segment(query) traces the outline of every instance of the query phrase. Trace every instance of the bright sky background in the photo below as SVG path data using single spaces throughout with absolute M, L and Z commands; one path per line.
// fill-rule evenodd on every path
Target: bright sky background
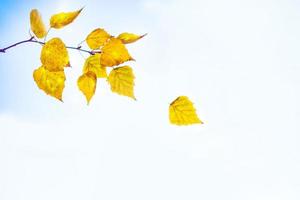
M 81 0 L 21 1 L 1 0 L 0 9 L 0 47 L 28 38 L 29 22 L 29 13 L 32 8 L 39 8 L 46 23 L 52 14 L 63 11 L 73 11 L 85 5 L 84 10 L 76 21 L 62 30 L 52 30 L 48 38 L 59 36 L 69 45 L 76 46 L 92 29 L 100 27 L 115 35 L 125 31 L 141 34 L 148 33 L 147 37 L 128 47 L 136 62 L 131 64 L 136 76 L 136 102 L 110 92 L 109 87 L 104 80 L 99 81 L 96 94 L 88 107 L 83 96 L 77 89 L 76 81 L 81 72 L 84 60 L 76 51 L 69 51 L 73 68 L 67 70 L 67 79 L 63 104 L 38 89 L 33 80 L 32 73 L 40 64 L 39 57 L 41 47 L 33 43 L 17 47 L 0 56 L 0 200 L 7 200 L 118 200 L 122 199 L 135 200 L 242 200 L 300 200 L 300 105 L 300 56 L 300 2 L 296 0 L 165 0 L 133 0 L 125 1 Z M 179 95 L 188 95 L 194 102 L 200 117 L 206 124 L 188 127 L 176 127 L 168 124 L 168 104 Z

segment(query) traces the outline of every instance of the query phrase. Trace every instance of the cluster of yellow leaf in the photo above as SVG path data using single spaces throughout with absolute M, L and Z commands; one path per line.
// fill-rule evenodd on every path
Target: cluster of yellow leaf
M 38 87 L 46 93 L 62 101 L 62 94 L 64 89 L 66 77 L 65 78 L 64 67 L 70 66 L 69 57 L 67 49 L 63 41 L 59 38 L 52 38 L 44 44 L 42 48 L 40 58 L 41 62 L 41 66 L 33 72 L 33 77 Z M 47 30 L 45 25 L 40 14 L 37 9 L 33 9 L 30 14 L 30 21 L 31 29 L 37 38 L 44 38 L 47 34 Z M 80 13 L 82 9 L 74 12 L 64 13 L 59 13 L 52 16 L 50 20 L 50 27 L 57 29 L 61 28 L 71 23 Z
M 110 85 L 113 92 L 135 99 L 134 94 L 134 75 L 130 66 L 118 66 L 126 62 L 134 60 L 129 53 L 125 45 L 126 44 L 132 43 L 145 36 L 145 35 L 140 36 L 135 34 L 125 32 L 120 34 L 118 37 L 114 37 L 101 28 L 97 28 L 90 33 L 86 38 L 86 42 L 91 50 L 91 55 L 86 60 L 83 67 L 82 74 L 78 79 L 78 88 L 85 95 L 88 104 L 96 90 L 97 78 L 106 78 Z M 34 71 L 34 79 L 39 88 L 43 90 L 46 93 L 62 101 L 62 95 L 64 87 L 65 76 L 64 72 L 64 68 L 70 65 L 68 53 L 66 46 L 60 38 L 52 38 L 43 45 L 40 58 L 41 62 L 41 67 Z M 59 29 L 69 24 L 75 20 L 77 16 L 81 13 L 82 9 L 72 12 L 64 12 L 53 15 L 50 19 L 50 27 L 52 28 Z M 30 14 L 31 29 L 37 38 L 45 38 L 48 32 L 40 14 L 37 9 L 33 9 Z M 113 69 L 107 75 L 107 68 Z
M 34 71 L 33 76 L 35 81 L 39 88 L 46 92 L 48 94 L 62 101 L 62 95 L 64 87 L 65 78 L 64 67 L 69 66 L 69 58 L 67 50 L 64 44 L 61 39 L 57 38 L 53 38 L 44 45 L 42 49 L 40 58 L 42 65 L 41 67 Z
M 125 45 L 126 44 L 132 43 L 145 36 L 144 35 L 140 36 L 135 34 L 129 33 L 121 33 L 117 38 L 111 35 L 102 28 L 97 28 L 88 34 L 85 41 L 91 50 L 100 50 L 95 55 L 91 55 L 85 62 L 83 69 L 83 74 L 79 77 L 78 82 L 78 87 L 86 97 L 88 104 L 95 92 L 96 86 L 97 78 L 107 78 L 108 82 L 111 87 L 111 91 L 121 95 L 130 97 L 135 100 L 134 91 L 134 81 L 135 77 L 132 68 L 129 66 L 118 66 L 128 61 L 132 61 L 134 60 L 129 53 Z M 107 70 L 111 69 L 110 73 L 107 76 Z
M 52 28 L 59 29 L 69 24 L 74 21 L 77 16 L 79 15 L 83 8 L 77 11 L 64 13 L 64 12 L 53 15 L 50 20 L 50 27 Z M 38 37 L 36 38 L 44 38 L 47 34 L 46 27 L 43 22 L 41 15 L 37 9 L 33 9 L 30 13 L 30 19 L 31 29 L 33 33 Z
M 140 35 L 124 32 L 115 37 L 111 35 L 102 28 L 97 28 L 87 35 L 85 40 L 90 50 L 91 54 L 85 61 L 82 71 L 82 75 L 78 78 L 77 83 L 79 89 L 85 96 L 88 104 L 94 95 L 96 90 L 98 78 L 106 78 L 109 84 L 112 92 L 135 99 L 134 90 L 134 81 L 135 77 L 132 69 L 129 65 L 119 66 L 128 61 L 134 61 L 127 49 L 125 45 L 136 41 L 142 38 L 146 35 Z M 65 77 L 64 68 L 70 66 L 68 51 L 66 46 L 60 38 L 52 38 L 43 45 L 40 58 L 41 66 L 33 72 L 33 77 L 38 87 L 46 93 L 62 101 L 62 96 L 65 85 L 66 75 Z M 180 96 L 171 103 L 169 109 L 169 119 L 172 124 L 179 125 L 187 125 L 199 123 L 203 123 L 198 117 L 191 101 L 185 96 Z M 83 9 L 72 12 L 64 12 L 53 15 L 50 19 L 50 28 L 59 29 L 73 22 Z M 37 38 L 45 38 L 48 32 L 39 12 L 34 8 L 30 14 L 31 29 Z M 109 75 L 107 70 L 110 70 Z

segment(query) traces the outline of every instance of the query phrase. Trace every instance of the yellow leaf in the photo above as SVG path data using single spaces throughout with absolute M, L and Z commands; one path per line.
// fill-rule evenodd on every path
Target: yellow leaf
M 118 65 L 130 60 L 134 60 L 130 55 L 127 50 L 124 44 L 119 39 L 115 38 L 111 38 L 103 47 L 102 49 L 101 60 L 101 65 L 104 66 L 108 66 L 110 67 Z
M 94 50 L 94 49 L 98 49 L 106 43 L 107 41 L 111 36 L 103 29 L 102 29 L 99 28 L 94 30 L 87 36 L 86 41 L 89 47 Z
M 97 80 L 96 74 L 94 72 L 88 71 L 90 72 L 85 73 L 81 76 L 78 79 L 77 83 L 78 87 L 82 92 L 85 96 L 88 103 L 88 105 L 91 99 L 95 93 L 96 88 Z
M 63 71 L 65 66 L 67 66 L 69 62 L 69 58 L 67 50 L 65 46 L 65 45 L 60 38 L 54 38 L 50 40 L 43 46 L 40 58 L 43 65 L 47 70 L 52 71 Z
M 65 75 L 63 71 L 55 72 L 51 72 L 46 69 L 42 66 L 41 66 L 33 72 L 33 76 L 34 80 L 39 88 L 45 92 L 45 93 L 54 97 L 61 101 L 62 101 L 62 95 L 65 85 L 64 83 L 66 79 Z
M 198 117 L 195 109 L 192 102 L 190 101 L 188 97 L 184 96 L 180 96 L 172 102 L 169 107 L 169 119 L 172 124 L 179 125 L 187 125 L 196 124 L 198 123 L 203 124 L 203 123 Z
M 134 99 L 135 99 L 134 94 L 134 81 L 135 77 L 133 73 L 132 68 L 128 66 L 121 66 L 123 67 L 119 67 L 112 70 L 109 75 L 108 80 L 110 84 L 112 92 L 118 93 L 118 94 L 130 97 Z
M 141 35 L 137 35 L 132 33 L 123 32 L 125 33 L 121 33 L 117 38 L 121 40 L 123 44 L 127 44 L 132 43 L 142 38 L 148 34 Z
M 100 60 L 101 55 L 99 54 L 94 54 L 96 55 L 92 55 L 86 59 L 83 69 L 83 73 L 86 73 L 90 71 L 95 73 L 98 79 L 99 78 L 105 78 L 107 77 L 106 68 L 102 66 L 101 67 Z
M 46 28 L 43 22 L 41 15 L 37 9 L 32 9 L 30 13 L 30 20 L 31 28 L 32 32 L 36 35 L 37 38 L 42 38 L 46 36 L 47 32 Z
M 53 15 L 50 20 L 50 26 L 53 28 L 59 29 L 73 22 L 80 13 L 81 12 L 83 8 L 80 8 L 82 9 L 72 12 L 64 12 Z

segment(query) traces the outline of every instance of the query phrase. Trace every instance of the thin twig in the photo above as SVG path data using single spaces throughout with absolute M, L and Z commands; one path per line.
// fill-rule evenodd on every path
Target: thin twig
M 0 53 L 7 53 L 5 52 L 9 49 L 17 46 L 24 43 L 37 43 L 43 45 L 45 44 L 45 42 L 37 41 L 33 35 L 32 37 L 26 40 L 21 41 L 4 48 L 0 49 Z M 91 50 L 91 51 L 83 49 L 81 49 L 81 46 L 76 47 L 66 46 L 66 48 L 71 49 L 77 50 L 82 52 L 89 53 L 91 55 L 93 55 L 97 53 L 101 53 L 101 51 L 95 51 Z
M 1 49 L 0 48 L 0 52 L 5 53 L 6 51 L 7 50 L 18 45 L 22 44 L 23 43 L 32 42 L 34 38 L 34 37 L 29 38 L 31 39 L 21 41 L 11 45 L 5 48 Z

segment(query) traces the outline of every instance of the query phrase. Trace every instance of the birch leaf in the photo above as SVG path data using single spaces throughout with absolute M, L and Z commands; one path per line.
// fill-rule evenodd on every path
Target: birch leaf
M 47 94 L 54 97 L 59 100 L 62 101 L 62 95 L 65 84 L 64 84 L 66 79 L 65 75 L 63 71 L 55 72 L 51 72 L 46 69 L 42 66 L 41 66 L 33 72 L 33 76 L 34 80 L 39 88 L 45 92 Z
M 46 28 L 43 22 L 41 15 L 37 9 L 32 9 L 30 13 L 30 20 L 31 28 L 32 32 L 36 35 L 37 38 L 44 38 L 46 36 L 47 32 Z
M 203 124 L 203 123 L 198 117 L 195 109 L 192 102 L 191 102 L 187 96 L 180 96 L 177 98 L 170 104 L 169 109 L 169 119 L 172 124 L 179 125 L 184 125 L 199 124 Z
M 79 89 L 85 96 L 88 104 L 95 93 L 96 88 L 97 80 L 96 74 L 94 72 L 88 71 L 90 72 L 85 73 L 78 78 L 77 84 Z
M 147 35 L 147 34 L 142 35 L 138 35 L 131 33 L 123 32 L 125 33 L 121 33 L 117 38 L 121 40 L 123 44 L 127 44 L 135 42 L 140 39 Z
M 101 59 L 101 65 L 110 67 L 118 65 L 130 60 L 134 60 L 130 55 L 124 44 L 119 39 L 115 38 L 111 38 L 103 47 L 101 50 L 102 50 Z
M 96 55 L 91 55 L 91 56 L 87 58 L 84 64 L 83 71 L 83 73 L 86 73 L 90 71 L 95 73 L 98 79 L 99 78 L 106 78 L 107 76 L 106 68 L 102 66 L 101 67 L 100 61 L 101 55 L 99 54 L 94 54 Z
M 72 12 L 63 12 L 53 15 L 50 20 L 50 26 L 53 28 L 59 29 L 73 22 L 81 12 L 83 8 L 80 8 L 82 9 Z
M 63 71 L 65 66 L 67 66 L 69 63 L 69 59 L 68 52 L 65 45 L 60 38 L 54 38 L 50 40 L 43 46 L 41 53 L 41 57 L 40 58 L 43 65 L 48 71 Z
M 134 96 L 134 81 L 135 77 L 133 73 L 132 68 L 128 66 L 124 66 L 113 69 L 110 73 L 108 78 L 108 82 L 109 82 L 111 87 L 111 91 L 117 93 L 121 95 L 130 97 L 136 100 L 136 99 Z
M 112 37 L 103 29 L 99 28 L 94 30 L 87 36 L 86 41 L 89 47 L 94 50 L 94 49 L 98 49 L 105 44 L 110 37 Z

